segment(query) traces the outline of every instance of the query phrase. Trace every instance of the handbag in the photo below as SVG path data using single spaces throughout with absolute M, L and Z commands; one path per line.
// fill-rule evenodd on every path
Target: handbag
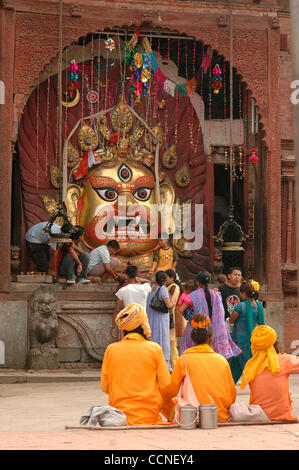
M 196 407 L 197 411 L 199 408 L 199 403 L 191 381 L 188 371 L 186 361 L 186 355 L 184 355 L 184 359 L 185 369 L 186 374 L 180 386 L 179 391 L 177 395 L 177 402 L 175 408 L 174 421 L 178 423 L 179 422 L 180 410 L 181 407 L 190 406 Z
M 235 403 L 230 406 L 229 411 L 231 415 L 231 419 L 229 419 L 229 422 L 272 422 L 264 412 L 260 405 L 249 405 L 245 403 Z
M 171 309 L 173 308 L 169 309 L 169 328 L 172 329 L 170 328 L 175 328 L 175 323 L 173 309 Z
M 159 296 L 160 287 L 159 287 L 156 292 L 152 299 L 151 298 L 150 306 L 152 309 L 163 313 L 168 313 L 169 311 L 169 310 L 166 306 L 163 300 L 160 300 L 158 296 Z

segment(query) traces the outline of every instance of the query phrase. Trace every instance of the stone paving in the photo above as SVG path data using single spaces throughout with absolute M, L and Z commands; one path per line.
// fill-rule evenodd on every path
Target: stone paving
M 92 431 L 86 430 L 65 430 L 65 426 L 79 426 L 80 417 L 94 404 L 107 404 L 107 395 L 100 390 L 99 371 L 48 372 L 44 371 L 27 373 L 19 371 L 0 371 L 0 420 L 0 450 L 25 450 L 72 450 L 76 449 L 93 450 L 105 450 L 109 452 L 116 450 L 161 450 L 172 449 L 176 450 L 227 449 L 299 449 L 299 424 L 222 427 L 212 430 L 200 430 L 185 431 L 180 429 L 132 430 L 109 431 L 101 429 Z M 299 415 L 299 373 L 290 377 L 290 385 L 295 412 Z M 15 383 L 4 383 L 3 376 L 12 377 L 14 372 L 14 377 L 31 376 L 31 382 Z M 241 392 L 238 390 L 238 400 L 247 402 L 249 398 L 249 388 Z M 53 381 L 57 375 L 60 381 Z M 72 376 L 77 381 L 70 381 Z

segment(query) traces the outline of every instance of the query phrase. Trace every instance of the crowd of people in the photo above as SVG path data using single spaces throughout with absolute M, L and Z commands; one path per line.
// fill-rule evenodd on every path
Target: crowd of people
M 120 265 L 116 257 L 119 249 L 118 241 L 112 240 L 88 253 L 82 250 L 81 241 L 83 232 L 81 227 L 75 226 L 71 234 L 71 242 L 62 244 L 58 251 L 56 270 L 67 278 L 67 283 L 90 282 L 89 276 L 112 277 L 119 284 L 115 293 L 116 301 L 110 334 L 115 341 L 106 348 L 101 371 L 101 387 L 109 396 L 109 405 L 125 412 L 128 425 L 149 424 L 161 424 L 173 419 L 178 393 L 185 378 L 188 373 L 198 400 L 204 395 L 210 395 L 218 408 L 218 422 L 226 422 L 232 418 L 231 409 L 237 397 L 236 384 L 241 380 L 240 388 L 250 387 L 250 405 L 258 405 L 266 419 L 273 421 L 293 421 L 298 420 L 293 411 L 288 382 L 289 374 L 299 371 L 299 358 L 284 353 L 274 330 L 265 321 L 263 305 L 259 300 L 259 284 L 255 281 L 242 281 L 242 270 L 238 267 L 230 268 L 217 287 L 209 288 L 211 277 L 207 271 L 200 271 L 195 278 L 180 284 L 176 271 L 177 258 L 167 239 L 161 237 L 149 274 L 154 278 L 143 278 L 139 276 L 137 266 L 127 265 L 123 275 L 118 275 Z M 32 258 L 36 260 L 42 252 L 42 247 L 37 247 L 38 231 L 44 228 L 40 224 L 26 238 Z M 42 256 L 43 269 L 50 268 L 48 248 Z M 43 244 L 48 244 L 43 234 Z

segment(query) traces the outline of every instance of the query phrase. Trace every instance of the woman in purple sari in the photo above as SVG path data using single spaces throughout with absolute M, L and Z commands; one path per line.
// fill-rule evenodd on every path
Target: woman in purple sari
M 214 351 L 222 355 L 227 359 L 237 356 L 243 351 L 233 342 L 226 326 L 225 319 L 225 314 L 221 294 L 215 290 L 207 289 L 211 279 L 210 274 L 206 271 L 201 271 L 197 277 L 198 286 L 199 288 L 189 294 L 190 303 L 184 302 L 179 309 L 181 314 L 184 314 L 184 312 L 188 307 L 193 309 L 194 314 L 202 313 L 210 317 L 214 332 L 214 337 L 212 346 Z M 192 324 L 191 326 L 191 319 L 186 326 L 180 348 L 180 355 L 187 349 L 195 346 L 191 338 Z

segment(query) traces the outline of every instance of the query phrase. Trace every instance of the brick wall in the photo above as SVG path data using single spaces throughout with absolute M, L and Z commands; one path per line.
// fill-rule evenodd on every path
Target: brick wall
M 294 354 L 299 355 L 299 309 L 297 305 L 297 300 L 295 296 L 291 302 L 291 299 L 286 300 L 286 304 L 284 314 L 284 343 L 286 350 L 286 352 Z

